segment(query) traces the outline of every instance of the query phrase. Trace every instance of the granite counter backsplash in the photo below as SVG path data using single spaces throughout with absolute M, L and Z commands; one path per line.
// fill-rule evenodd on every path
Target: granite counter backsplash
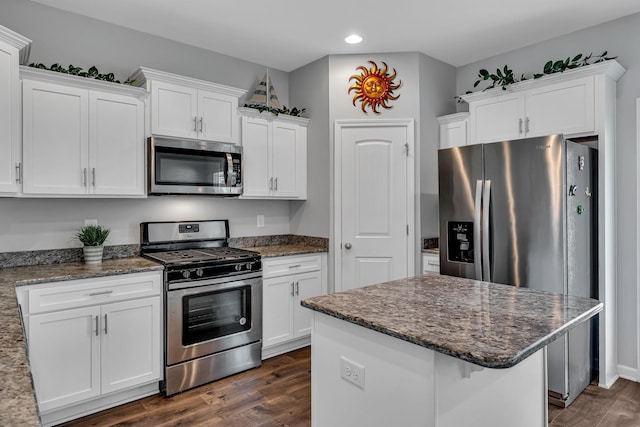
M 0 336 L 0 426 L 38 426 L 40 423 L 36 405 L 31 373 L 27 356 L 21 319 L 16 296 L 16 286 L 47 282 L 69 280 L 103 276 L 108 276 L 163 269 L 161 265 L 140 257 L 107 259 L 101 264 L 89 266 L 81 262 L 59 263 L 51 263 L 44 265 L 30 265 L 0 269 L 0 322 L 2 332 Z M 43 259 L 60 259 L 54 255 Z
M 83 252 L 82 248 L 65 248 L 63 249 L 37 250 L 31 251 L 7 252 L 0 252 L 0 268 L 54 264 L 80 262 L 83 260 Z M 104 246 L 103 260 L 134 257 L 140 255 L 140 245 L 134 244 L 122 245 Z
M 328 251 L 328 238 L 293 235 L 276 235 L 272 236 L 258 236 L 252 237 L 230 238 L 229 243 L 230 246 L 252 250 L 260 253 L 262 257 L 271 257 L 296 255 Z

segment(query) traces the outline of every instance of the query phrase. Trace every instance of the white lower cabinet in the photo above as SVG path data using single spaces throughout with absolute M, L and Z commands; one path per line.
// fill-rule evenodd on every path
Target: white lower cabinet
M 158 383 L 162 378 L 162 327 L 161 272 L 115 276 L 111 278 L 90 279 L 35 285 L 19 291 L 19 298 L 25 319 L 29 356 L 39 409 L 42 415 L 43 424 L 49 425 L 75 418 L 141 397 L 158 392 Z
M 440 273 L 440 259 L 439 254 L 430 253 L 426 253 L 422 252 L 422 273 L 431 272 Z
M 311 311 L 301 306 L 300 302 L 305 299 L 327 293 L 326 254 L 313 254 L 263 259 L 263 359 L 270 357 L 310 344 L 311 319 Z

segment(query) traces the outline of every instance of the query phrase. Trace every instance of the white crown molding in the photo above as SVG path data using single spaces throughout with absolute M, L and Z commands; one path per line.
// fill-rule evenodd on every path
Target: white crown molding
M 20 64 L 26 64 L 28 61 L 30 53 L 30 49 L 32 41 L 28 38 L 17 33 L 5 27 L 0 25 L 0 40 L 14 47 L 19 50 L 19 58 Z
M 531 79 L 512 84 L 506 87 L 506 91 L 499 87 L 494 88 L 483 91 L 474 92 L 469 94 L 460 95 L 461 99 L 468 103 L 474 101 L 485 99 L 507 94 L 520 92 L 545 85 L 571 80 L 592 75 L 605 75 L 615 81 L 616 81 L 624 74 L 625 70 L 616 60 L 608 60 L 602 62 L 566 71 L 562 73 L 556 73 L 544 76 L 538 79 Z
M 469 112 L 458 112 L 460 113 L 456 113 L 437 117 L 439 124 L 447 124 L 460 121 L 468 118 L 470 114 Z
M 144 85 L 150 80 L 156 80 L 184 86 L 192 87 L 198 89 L 206 90 L 239 98 L 247 92 L 246 90 L 211 82 L 174 74 L 144 67 L 140 67 L 130 78 L 135 81 L 138 86 Z
M 148 94 L 146 89 L 125 84 L 103 81 L 90 78 L 66 74 L 48 70 L 25 66 L 20 66 L 20 75 L 21 79 L 28 79 L 61 84 L 82 89 L 94 90 L 98 90 L 111 93 L 116 93 L 129 96 L 133 96 L 140 99 L 145 98 Z
M 271 121 L 276 120 L 282 122 L 286 122 L 300 125 L 306 127 L 311 119 L 306 118 L 284 114 L 280 114 L 276 115 L 270 112 L 265 111 L 261 112 L 254 108 L 243 107 L 239 107 L 238 110 L 241 115 L 249 117 L 260 118 Z

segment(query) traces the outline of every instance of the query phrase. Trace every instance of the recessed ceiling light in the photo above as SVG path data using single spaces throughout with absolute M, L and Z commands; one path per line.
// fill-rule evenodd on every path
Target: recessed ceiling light
M 351 34 L 344 39 L 346 43 L 352 44 L 356 44 L 360 43 L 363 39 L 362 37 L 356 34 Z

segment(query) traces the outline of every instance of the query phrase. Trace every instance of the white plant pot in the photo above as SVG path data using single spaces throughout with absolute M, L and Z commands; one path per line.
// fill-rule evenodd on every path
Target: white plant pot
M 103 253 L 103 246 L 84 246 L 83 248 L 84 260 L 86 264 L 98 264 L 102 263 Z

